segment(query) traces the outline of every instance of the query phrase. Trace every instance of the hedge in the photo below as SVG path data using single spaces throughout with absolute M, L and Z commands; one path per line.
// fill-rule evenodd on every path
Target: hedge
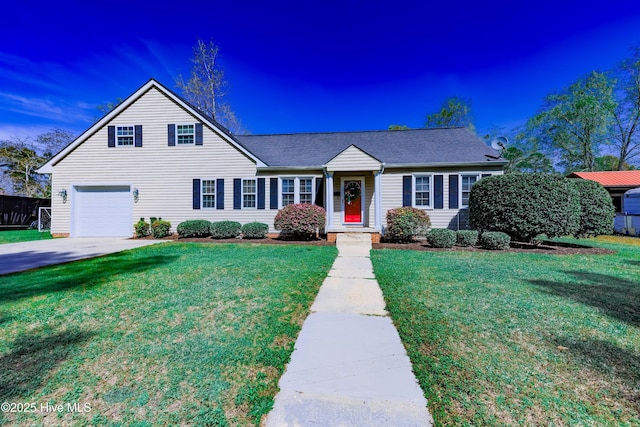
M 481 231 L 502 231 L 515 240 L 529 242 L 538 234 L 546 234 L 550 238 L 558 236 L 572 235 L 579 230 L 580 216 L 579 192 L 575 185 L 563 176 L 538 173 L 522 174 L 515 173 L 484 178 L 473 185 L 470 193 L 469 208 L 469 220 L 472 228 Z
M 154 221 L 151 225 L 151 233 L 154 238 L 162 238 L 170 235 L 171 223 L 167 221 L 159 219 Z
M 236 238 L 240 235 L 241 231 L 241 225 L 239 222 L 231 221 L 220 221 L 211 223 L 210 228 L 210 233 L 212 238 L 217 239 L 227 239 Z
M 501 232 L 495 232 L 489 231 L 487 232 L 483 232 L 480 237 L 480 244 L 482 248 L 492 250 L 505 250 L 509 248 L 510 244 L 510 237 L 508 234 Z
M 455 245 L 456 241 L 456 232 L 452 230 L 446 229 L 430 229 L 426 234 L 426 238 L 431 247 L 438 248 L 451 248 Z
M 267 224 L 256 222 L 253 222 L 245 224 L 241 227 L 241 231 L 243 238 L 248 239 L 263 239 L 266 237 L 269 227 Z
M 207 220 L 188 220 L 181 223 L 177 226 L 177 232 L 182 238 L 197 237 L 206 237 L 210 235 L 210 227 L 211 223 Z
M 573 235 L 578 238 L 612 234 L 613 230 L 613 223 L 615 215 L 615 209 L 613 205 L 611 197 L 606 189 L 600 184 L 594 181 L 581 179 L 568 179 L 577 189 L 579 193 L 579 201 L 581 208 L 581 212 L 578 230 Z
M 140 218 L 140 219 L 134 226 L 135 234 L 137 238 L 142 238 L 148 236 L 150 233 L 150 225 L 148 222 L 144 221 L 144 218 Z
M 388 210 L 386 217 L 387 224 L 384 235 L 385 239 L 389 241 L 408 242 L 413 241 L 417 236 L 424 235 L 427 231 L 431 224 L 430 219 L 424 210 L 418 209 L 411 207 L 402 207 Z
M 458 230 L 456 233 L 456 245 L 466 247 L 471 247 L 476 245 L 478 241 L 479 234 L 477 230 Z
M 274 219 L 274 228 L 282 232 L 283 237 L 292 238 L 302 238 L 307 239 L 313 237 L 320 230 L 324 228 L 326 219 L 326 213 L 323 208 L 312 204 L 290 204 L 278 211 Z

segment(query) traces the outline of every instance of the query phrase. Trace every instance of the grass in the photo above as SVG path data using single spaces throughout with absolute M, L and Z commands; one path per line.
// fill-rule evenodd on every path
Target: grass
M 37 230 L 14 230 L 10 231 L 0 231 L 0 244 L 9 243 L 14 243 L 26 241 L 41 240 L 51 239 L 52 237 L 49 232 L 40 232 Z
M 429 402 L 429 408 L 438 425 L 640 425 L 640 252 L 637 246 L 618 243 L 630 240 L 606 238 L 579 241 L 616 250 L 615 255 L 581 255 L 559 256 L 539 254 L 487 252 L 421 252 L 382 250 L 372 252 L 372 260 L 390 312 L 412 361 L 414 370 Z
M 36 403 L 36 413 L 0 413 L 0 424 L 25 425 L 92 425 L 109 426 L 132 425 L 257 425 L 272 406 L 278 382 L 309 308 L 336 254 L 334 247 L 252 245 L 248 244 L 211 245 L 192 243 L 172 243 L 142 248 L 105 257 L 0 277 L 0 402 Z M 76 404 L 81 408 L 90 407 L 89 412 L 45 412 L 40 406 Z

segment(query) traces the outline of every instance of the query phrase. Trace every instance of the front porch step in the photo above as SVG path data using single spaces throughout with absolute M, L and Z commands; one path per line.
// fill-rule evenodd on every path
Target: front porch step
M 379 231 L 375 231 L 372 229 L 369 231 L 365 231 L 361 229 L 357 231 L 331 231 L 327 232 L 327 242 L 336 242 L 339 235 L 342 243 L 347 243 L 351 242 L 355 243 L 370 239 L 371 243 L 379 243 L 380 241 L 381 235 Z

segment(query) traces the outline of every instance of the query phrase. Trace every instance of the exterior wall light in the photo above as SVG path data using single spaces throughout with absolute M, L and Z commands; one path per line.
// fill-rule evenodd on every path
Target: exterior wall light
M 133 198 L 135 203 L 137 203 L 139 200 L 139 190 L 138 188 L 134 188 L 133 191 Z
M 58 197 L 59 195 L 62 199 L 63 203 L 66 203 L 67 201 L 67 199 L 68 193 L 66 189 L 62 189 L 59 193 L 58 191 Z

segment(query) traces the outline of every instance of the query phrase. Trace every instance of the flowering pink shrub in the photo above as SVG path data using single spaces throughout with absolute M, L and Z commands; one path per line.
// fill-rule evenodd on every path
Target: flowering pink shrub
M 274 226 L 276 230 L 280 230 L 285 236 L 296 238 L 308 238 L 313 236 L 320 229 L 324 228 L 326 217 L 326 213 L 324 209 L 316 205 L 308 204 L 291 204 L 286 206 L 278 212 L 274 220 Z

